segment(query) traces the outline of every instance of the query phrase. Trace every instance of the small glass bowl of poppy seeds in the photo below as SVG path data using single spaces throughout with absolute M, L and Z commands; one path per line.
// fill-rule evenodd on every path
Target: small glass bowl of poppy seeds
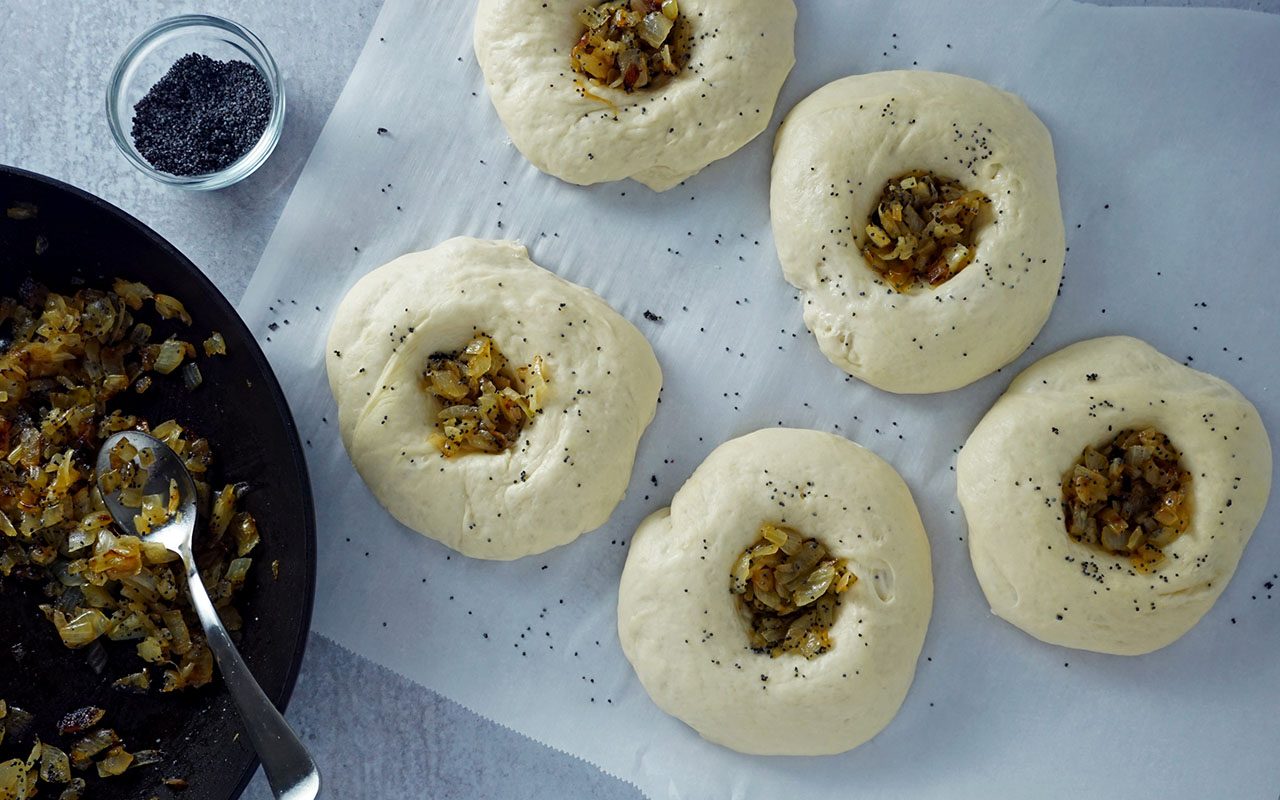
M 251 174 L 269 157 L 280 137 L 285 111 L 283 82 L 274 59 L 258 37 L 235 22 L 208 15 L 189 14 L 162 20 L 143 32 L 126 48 L 111 75 L 105 104 L 113 139 L 126 158 L 145 174 L 166 185 L 195 190 L 226 188 Z

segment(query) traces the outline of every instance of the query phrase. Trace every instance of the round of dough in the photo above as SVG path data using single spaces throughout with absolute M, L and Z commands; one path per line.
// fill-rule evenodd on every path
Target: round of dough
M 596 85 L 570 67 L 570 51 L 584 29 L 576 17 L 588 0 L 479 0 L 474 31 L 474 49 L 494 106 L 513 143 L 538 169 L 572 183 L 585 185 L 631 177 L 657 191 L 668 190 L 713 162 L 738 150 L 766 128 L 783 82 L 793 66 L 796 10 L 793 0 L 737 0 L 729 4 L 707 0 L 679 0 L 680 15 L 689 22 L 689 59 L 681 71 L 655 87 L 628 91 Z
M 513 559 L 562 545 L 603 524 L 626 492 L 639 439 L 654 415 L 662 377 L 657 360 L 644 336 L 593 292 L 566 281 L 530 261 L 523 245 L 458 237 L 425 251 L 405 255 L 367 274 L 344 296 L 329 334 L 326 359 L 330 387 L 338 405 L 340 433 L 353 464 L 377 499 L 403 524 L 466 555 L 479 558 Z M 526 364 L 541 355 L 548 373 L 549 391 L 541 413 L 526 425 L 516 443 L 501 454 L 469 453 L 447 459 L 430 440 L 441 405 L 422 388 L 424 369 L 431 354 L 458 350 L 477 332 L 487 333 L 513 364 Z
M 893 720 L 911 685 L 931 613 L 933 588 L 928 540 L 909 489 L 894 469 L 875 454 L 841 437 L 817 431 L 772 428 L 732 440 L 715 449 L 674 496 L 671 507 L 652 514 L 641 525 L 632 542 L 620 585 L 618 620 L 621 645 L 648 694 L 660 708 L 688 724 L 709 740 L 748 754 L 817 755 L 844 752 L 869 740 Z M 846 559 L 857 580 L 842 596 L 830 634 L 832 648 L 810 660 L 787 652 L 775 658 L 752 650 L 730 586 L 730 567 L 757 539 L 762 521 L 786 526 L 823 544 L 836 557 Z
M 1064 262 L 1065 247 L 1052 144 L 1047 129 L 1019 98 L 970 78 L 920 71 L 894 71 L 847 77 L 824 86 L 796 106 L 786 118 L 776 138 L 770 202 L 774 238 L 787 281 L 802 291 L 804 319 L 826 357 L 841 369 L 881 389 L 901 393 L 940 392 L 965 386 L 1013 360 L 1027 347 L 1046 320 L 1056 295 Z M 941 285 L 897 292 L 870 267 L 861 252 L 867 238 L 865 228 L 887 182 L 914 170 L 925 170 L 982 192 L 988 200 L 979 217 L 972 263 Z
M 957 460 L 958 495 L 969 525 L 969 548 L 974 569 L 994 613 L 1045 642 L 1104 653 L 1137 655 L 1165 647 L 1186 633 L 1211 607 L 1226 586 L 1263 511 L 1270 490 L 1272 462 L 1269 441 L 1255 407 L 1225 381 L 1178 364 L 1139 339 L 1108 337 L 1077 343 L 1036 362 L 1016 378 L 971 434 Z M 1086 446 L 1099 446 L 1123 430 L 1149 426 L 1163 432 L 1181 453 L 1181 466 L 1190 473 L 1191 518 L 1187 530 L 1163 548 L 1164 560 L 1153 569 L 1139 570 L 1126 558 L 1071 539 L 1064 525 L 1061 482 Z

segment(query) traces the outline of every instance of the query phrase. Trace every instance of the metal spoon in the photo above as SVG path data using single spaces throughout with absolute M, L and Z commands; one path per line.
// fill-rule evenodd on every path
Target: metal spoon
M 262 764 L 274 796 L 280 800 L 314 800 L 320 791 L 320 776 L 313 759 L 254 679 L 230 638 L 207 593 L 196 567 L 193 551 L 193 539 L 196 527 L 195 490 L 193 480 L 178 455 L 162 441 L 139 431 L 126 431 L 111 435 L 102 445 L 96 458 L 99 477 L 111 470 L 111 450 L 123 439 L 140 452 L 150 449 L 155 457 L 143 489 L 144 493 L 168 495 L 171 480 L 175 481 L 181 498 L 178 513 L 141 538 L 147 541 L 158 542 L 180 557 L 185 567 L 187 585 L 193 608 L 205 631 L 208 644 L 244 723 L 248 737 Z M 127 532 L 136 533 L 134 518 L 139 509 L 123 506 L 119 493 L 102 490 L 103 498 L 115 522 Z

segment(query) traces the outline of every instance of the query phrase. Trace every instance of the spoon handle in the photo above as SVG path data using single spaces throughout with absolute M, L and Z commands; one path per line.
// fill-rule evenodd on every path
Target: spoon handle
M 320 775 L 314 761 L 283 718 L 259 686 L 232 642 L 209 597 L 195 566 L 194 559 L 189 551 L 181 554 L 186 567 L 188 587 L 194 609 L 203 626 L 208 643 L 231 695 L 240 712 L 248 736 L 261 762 L 276 800 L 313 800 L 320 792 Z

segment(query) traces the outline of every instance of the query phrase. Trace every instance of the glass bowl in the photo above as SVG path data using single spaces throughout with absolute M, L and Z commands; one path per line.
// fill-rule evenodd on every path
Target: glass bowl
M 126 158 L 146 175 L 164 184 L 192 190 L 209 190 L 227 187 L 250 175 L 268 158 L 280 138 L 285 112 L 285 99 L 283 82 L 276 63 L 260 39 L 240 24 L 214 16 L 193 14 L 165 19 L 148 28 L 127 47 L 111 74 L 106 97 L 107 116 L 114 141 Z M 258 141 L 239 159 L 219 171 L 199 175 L 179 176 L 156 169 L 136 149 L 131 134 L 134 106 L 179 58 L 190 53 L 199 53 L 221 61 L 233 60 L 248 61 L 263 75 L 271 94 L 271 110 L 267 124 Z

